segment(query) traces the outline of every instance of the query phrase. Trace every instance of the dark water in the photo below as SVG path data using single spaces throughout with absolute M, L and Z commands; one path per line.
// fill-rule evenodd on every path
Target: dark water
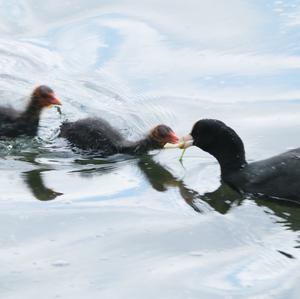
M 249 161 L 259 160 L 300 145 L 300 55 L 299 38 L 300 6 L 298 1 L 188 1 L 94 1 L 4 1 L 0 1 L 0 89 L 1 103 L 21 108 L 32 88 L 41 83 L 50 85 L 64 104 L 62 117 L 53 109 L 44 113 L 38 138 L 0 141 L 0 185 L 1 223 L 0 228 L 1 276 L 0 293 L 2 298 L 73 298 L 299 298 L 300 220 L 300 207 L 291 203 L 240 195 L 219 181 L 219 167 L 214 159 L 196 148 L 187 150 L 183 163 L 179 162 L 180 150 L 155 151 L 140 157 L 116 156 L 107 159 L 74 153 L 63 140 L 56 138 L 61 119 L 77 119 L 89 115 L 102 116 L 132 139 L 138 138 L 157 123 L 165 123 L 173 128 L 179 136 L 188 133 L 193 123 L 203 117 L 218 118 L 235 128 L 244 141 Z

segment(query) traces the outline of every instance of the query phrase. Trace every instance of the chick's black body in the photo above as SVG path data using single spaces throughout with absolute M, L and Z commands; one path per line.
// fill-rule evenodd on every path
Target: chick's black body
M 12 108 L 4 107 L 0 107 L 0 137 L 17 137 L 21 135 L 34 136 L 37 134 L 40 117 L 43 108 L 53 105 L 62 105 L 56 97 L 55 99 L 54 93 L 52 89 L 44 85 L 38 87 L 33 91 L 31 96 L 30 101 L 25 111 L 21 112 L 17 111 Z
M 234 130 L 233 130 L 220 121 L 208 119 L 204 119 L 197 122 L 194 126 L 191 133 L 194 140 L 193 144 L 214 156 L 219 162 L 221 169 L 221 176 L 223 181 L 235 189 L 244 192 L 292 200 L 296 201 L 300 203 L 300 148 L 295 149 L 273 157 L 268 159 L 250 163 L 246 162 L 243 142 Z
M 157 128 L 162 134 L 166 138 L 169 133 L 173 131 L 168 127 L 164 125 L 157 126 L 151 133 L 141 140 L 135 141 L 128 141 L 114 128 L 104 119 L 96 118 L 87 118 L 73 122 L 66 122 L 62 124 L 60 136 L 65 138 L 73 145 L 81 149 L 100 153 L 103 155 L 107 156 L 119 153 L 132 154 L 141 154 L 154 149 L 159 149 L 163 147 L 162 141 L 155 137 L 153 133 Z M 166 142 L 170 142 L 168 139 Z
M 21 135 L 34 136 L 37 134 L 39 122 L 40 112 L 33 106 L 28 108 L 25 112 L 21 113 L 11 108 L 0 107 L 0 137 L 16 137 Z

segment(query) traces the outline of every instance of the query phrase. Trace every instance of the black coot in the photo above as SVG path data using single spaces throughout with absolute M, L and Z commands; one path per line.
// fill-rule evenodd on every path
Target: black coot
M 73 122 L 66 122 L 62 124 L 60 136 L 65 138 L 73 145 L 81 149 L 94 152 L 98 152 L 105 156 L 107 156 L 119 153 L 132 154 L 141 154 L 150 150 L 163 148 L 166 143 L 175 143 L 179 141 L 172 129 L 165 125 L 159 125 L 152 129 L 143 139 L 136 141 L 129 141 L 122 136 L 119 131 L 112 127 L 106 120 L 98 118 L 87 118 Z
M 208 119 L 204 119 L 196 122 L 190 134 L 184 137 L 184 140 L 193 140 L 192 144 L 187 142 L 186 148 L 190 145 L 194 145 L 214 156 L 220 164 L 222 180 L 236 190 L 254 194 L 292 200 L 300 202 L 300 148 L 294 149 L 268 159 L 251 163 L 246 162 L 244 146 L 242 141 L 235 131 L 219 120 Z
M 21 135 L 34 136 L 37 134 L 40 117 L 41 112 L 43 108 L 53 105 L 61 105 L 60 101 L 56 98 L 52 89 L 46 86 L 39 86 L 33 91 L 31 96 L 30 101 L 26 109 L 22 112 L 17 111 L 12 108 L 4 107 L 0 107 L 0 137 L 16 137 Z

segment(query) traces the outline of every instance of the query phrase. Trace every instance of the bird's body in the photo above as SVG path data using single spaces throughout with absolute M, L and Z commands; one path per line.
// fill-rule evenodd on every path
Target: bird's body
M 126 140 L 124 136 L 116 129 L 111 126 L 106 120 L 98 118 L 87 118 L 72 122 L 66 122 L 62 124 L 61 129 L 60 137 L 66 138 L 70 143 L 78 148 L 89 151 L 98 152 L 106 156 L 107 156 L 119 153 L 132 154 L 141 154 L 146 152 L 149 150 L 162 148 L 162 143 L 166 138 L 166 142 L 177 142 L 177 138 L 173 132 L 169 127 L 162 125 L 156 127 L 159 132 L 161 139 L 153 138 L 153 132 L 156 132 L 154 128 L 151 134 L 146 136 L 142 139 L 137 141 L 132 141 Z M 176 139 L 172 140 L 172 137 Z
M 0 107 L 0 137 L 16 137 L 21 135 L 34 136 L 37 134 L 40 114 L 36 114 L 22 113 L 15 110 L 11 108 L 4 107 Z
M 300 148 L 295 149 L 267 159 L 247 164 L 237 172 L 235 172 L 223 175 L 222 178 L 225 182 L 241 191 L 262 195 L 267 195 L 273 197 L 284 198 L 294 200 L 300 202 Z
M 300 148 L 294 149 L 267 159 L 251 163 L 247 163 L 245 156 L 244 146 L 242 141 L 235 131 L 220 121 L 211 119 L 204 119 L 197 122 L 194 126 L 190 135 L 186 136 L 185 140 L 192 138 L 194 145 L 214 156 L 220 164 L 222 180 L 236 190 L 243 192 L 296 201 L 300 203 Z
M 124 137 L 117 131 L 106 121 L 102 119 L 94 118 L 87 118 L 73 122 L 66 122 L 62 124 L 61 129 L 60 137 L 64 137 L 72 144 L 84 150 L 102 151 L 108 154 L 108 155 L 113 154 L 119 151 L 121 143 L 124 142 Z
M 45 86 L 40 86 L 33 91 L 30 101 L 26 109 L 22 113 L 10 107 L 0 107 L 0 138 L 7 137 L 17 137 L 23 135 L 34 137 L 38 131 L 39 122 L 41 113 L 44 107 L 52 105 L 60 105 L 60 103 L 55 97 L 53 91 L 49 87 Z

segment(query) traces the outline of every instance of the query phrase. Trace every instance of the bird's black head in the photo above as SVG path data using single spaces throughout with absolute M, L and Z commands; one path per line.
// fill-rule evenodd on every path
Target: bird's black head
M 241 139 L 234 130 L 229 127 L 224 123 L 218 120 L 212 119 L 202 119 L 195 123 L 190 134 L 193 140 L 193 145 L 198 147 L 214 156 L 220 164 L 223 172 L 239 168 L 246 164 L 245 156 L 245 152 L 243 143 Z
M 219 143 L 228 133 L 227 131 L 232 129 L 228 127 L 222 122 L 218 120 L 210 119 L 203 119 L 198 121 L 194 124 L 194 125 L 190 134 L 192 136 L 193 140 L 193 145 L 194 145 L 200 148 L 205 151 L 208 151 Z
M 53 105 L 61 105 L 60 101 L 57 99 L 55 95 L 53 90 L 49 87 L 44 85 L 42 85 L 38 87 L 34 89 L 34 90 L 31 97 L 35 104 L 42 108 L 45 107 L 47 107 Z

